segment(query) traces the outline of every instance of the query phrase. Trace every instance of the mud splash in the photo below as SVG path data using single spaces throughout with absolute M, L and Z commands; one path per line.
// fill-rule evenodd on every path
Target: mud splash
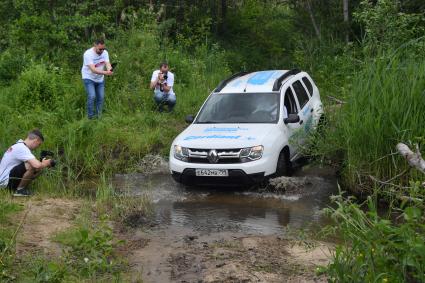
M 150 174 L 115 175 L 114 186 L 124 193 L 136 197 L 141 195 L 148 196 L 154 204 L 154 211 L 151 221 L 131 219 L 132 224 L 142 223 L 140 226 L 134 225 L 128 232 L 131 238 L 142 239 L 148 243 L 140 248 L 131 251 L 130 262 L 135 274 L 143 274 L 143 282 L 283 282 L 318 282 L 326 279 L 316 277 L 314 273 L 315 266 L 328 263 L 330 245 L 312 240 L 310 245 L 302 245 L 289 241 L 287 237 L 288 228 L 315 231 L 330 221 L 321 213 L 321 209 L 329 205 L 329 196 L 337 190 L 336 179 L 331 170 L 313 167 L 306 167 L 289 180 L 294 185 L 283 190 L 270 189 L 235 190 L 212 188 L 186 188 L 174 182 L 168 173 L 160 170 Z

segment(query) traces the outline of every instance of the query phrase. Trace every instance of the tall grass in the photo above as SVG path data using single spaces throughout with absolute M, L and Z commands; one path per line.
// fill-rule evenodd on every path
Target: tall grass
M 72 69 L 65 64 L 57 66 L 38 61 L 31 62 L 10 85 L 0 89 L 0 151 L 3 152 L 19 138 L 23 138 L 28 130 L 35 127 L 40 127 L 47 139 L 43 147 L 57 152 L 58 166 L 48 175 L 59 185 L 63 180 L 70 181 L 80 180 L 82 176 L 96 176 L 102 173 L 138 171 L 138 162 L 145 154 L 152 153 L 167 154 L 172 139 L 185 127 L 184 115 L 196 112 L 208 94 L 229 72 L 223 52 L 215 47 L 200 46 L 189 53 L 176 46 L 162 46 L 155 32 L 141 29 L 124 32 L 113 41 L 107 43 L 112 62 L 119 62 L 114 76 L 106 79 L 106 90 L 104 112 L 101 119 L 92 121 L 86 118 L 86 95 L 81 81 L 79 69 Z M 177 105 L 173 114 L 157 113 L 152 92 L 148 87 L 152 73 L 164 59 L 168 61 L 176 77 L 174 89 L 177 95 Z M 84 50 L 87 46 L 81 49 L 81 57 Z
M 390 212 L 384 216 L 378 214 L 376 203 L 369 197 L 366 203 L 368 210 L 367 212 L 358 204 L 352 200 L 338 196 L 335 200 L 337 206 L 326 210 L 335 222 L 335 226 L 331 228 L 342 241 L 336 248 L 333 258 L 327 269 L 330 282 L 425 282 L 425 230 L 423 209 L 413 206 L 402 209 L 397 225 L 391 221 Z
M 403 50 L 387 56 L 389 52 L 363 63 L 360 71 L 355 74 L 346 102 L 341 108 L 334 108 L 328 112 L 331 122 L 321 139 L 321 145 L 320 150 L 326 155 L 343 155 L 343 167 L 342 172 L 347 185 L 358 191 L 372 189 L 375 178 L 384 181 L 389 179 L 404 171 L 408 166 L 406 161 L 396 154 L 395 145 L 400 142 L 415 143 L 423 144 L 425 133 L 423 125 L 425 110 L 425 75 L 423 71 L 425 67 L 425 61 L 418 58 L 408 50 Z M 411 178 L 422 178 L 412 169 L 408 174 L 394 181 L 398 184 L 407 184 Z

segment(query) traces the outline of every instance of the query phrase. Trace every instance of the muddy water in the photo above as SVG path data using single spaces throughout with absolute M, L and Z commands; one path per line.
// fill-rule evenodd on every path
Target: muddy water
M 141 174 L 115 175 L 114 185 L 121 191 L 134 196 L 141 195 L 148 196 L 154 205 L 154 213 L 148 224 L 142 225 L 134 230 L 135 237 L 141 237 L 147 239 L 148 245 L 139 251 L 134 251 L 134 258 L 139 258 L 132 264 L 142 270 L 144 282 L 198 282 L 203 268 L 200 260 L 196 255 L 196 250 L 214 243 L 245 237 L 270 236 L 284 236 L 289 227 L 295 229 L 315 230 L 330 222 L 320 211 L 329 205 L 329 196 L 336 192 L 336 178 L 331 170 L 314 167 L 306 168 L 298 171 L 291 180 L 302 185 L 295 189 L 282 193 L 264 189 L 237 190 L 233 189 L 205 188 L 186 188 L 174 182 L 167 172 L 161 172 L 145 175 Z M 185 269 L 180 266 L 188 255 L 187 250 L 191 243 L 193 247 L 189 267 Z M 173 262 L 176 257 L 178 262 Z
M 319 227 L 329 221 L 321 213 L 321 209 L 329 205 L 329 196 L 336 191 L 336 180 L 330 170 L 313 168 L 297 171 L 293 180 L 307 180 L 305 187 L 298 190 L 284 193 L 276 192 L 266 189 L 237 190 L 226 188 L 186 188 L 173 181 L 169 174 L 164 172 L 147 175 L 138 174 L 128 175 L 116 175 L 114 185 L 122 191 L 134 195 L 147 195 L 154 204 L 154 218 L 152 222 L 159 229 L 172 229 L 185 228 L 201 233 L 207 233 L 228 231 L 249 234 L 269 235 L 283 232 L 287 226 L 298 228 L 306 228 Z

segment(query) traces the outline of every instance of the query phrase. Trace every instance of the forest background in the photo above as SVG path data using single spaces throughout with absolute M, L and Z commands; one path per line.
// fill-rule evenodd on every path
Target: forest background
M 336 278 L 341 274 L 367 274 L 380 277 L 376 270 L 414 280 L 423 279 L 425 267 L 423 198 L 425 194 L 423 173 L 410 168 L 405 160 L 396 153 L 395 144 L 402 142 L 421 148 L 425 141 L 424 115 L 425 111 L 425 3 L 420 0 L 263 0 L 133 1 L 129 0 L 101 1 L 64 1 L 4 0 L 0 3 L 0 146 L 1 152 L 36 126 L 45 134 L 46 142 L 43 147 L 54 151 L 60 163 L 36 185 L 55 194 L 79 195 L 78 185 L 81 179 L 140 170 L 140 161 L 147 153 L 167 156 L 171 141 L 185 126 L 184 115 L 196 113 L 204 100 L 220 81 L 236 71 L 299 68 L 310 73 L 318 85 L 325 107 L 327 125 L 313 139 L 306 153 L 317 162 L 334 166 L 341 176 L 341 189 L 367 200 L 369 212 L 358 209 L 363 205 L 342 198 L 331 213 L 338 220 L 349 245 L 342 249 L 328 272 Z M 80 75 L 83 53 L 98 38 L 104 38 L 112 62 L 118 63 L 114 76 L 106 79 L 105 112 L 101 119 L 92 122 L 86 118 L 86 97 Z M 174 114 L 157 114 L 148 85 L 152 71 L 164 60 L 168 61 L 176 77 L 177 108 Z M 403 229 L 386 220 L 391 213 L 382 218 L 376 214 L 376 207 L 383 198 L 390 210 L 397 210 L 406 218 Z M 391 239 L 381 245 L 382 259 L 376 263 L 377 254 L 360 259 L 354 256 L 372 250 L 368 243 L 379 240 Z M 410 238 L 411 244 L 389 247 L 389 243 L 408 242 Z M 360 229 L 364 238 L 358 239 L 356 229 Z

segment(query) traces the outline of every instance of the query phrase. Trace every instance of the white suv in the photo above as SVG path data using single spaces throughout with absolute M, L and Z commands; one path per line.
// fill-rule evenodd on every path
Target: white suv
M 188 116 L 185 121 L 192 124 L 175 138 L 171 146 L 169 163 L 171 174 L 176 181 L 188 185 L 236 185 L 245 186 L 260 182 L 271 176 L 289 175 L 292 162 L 300 157 L 299 146 L 303 144 L 308 133 L 315 128 L 322 114 L 322 105 L 318 88 L 307 73 L 297 70 L 272 70 L 247 73 L 243 72 L 236 74 L 221 82 L 204 103 L 195 118 Z

